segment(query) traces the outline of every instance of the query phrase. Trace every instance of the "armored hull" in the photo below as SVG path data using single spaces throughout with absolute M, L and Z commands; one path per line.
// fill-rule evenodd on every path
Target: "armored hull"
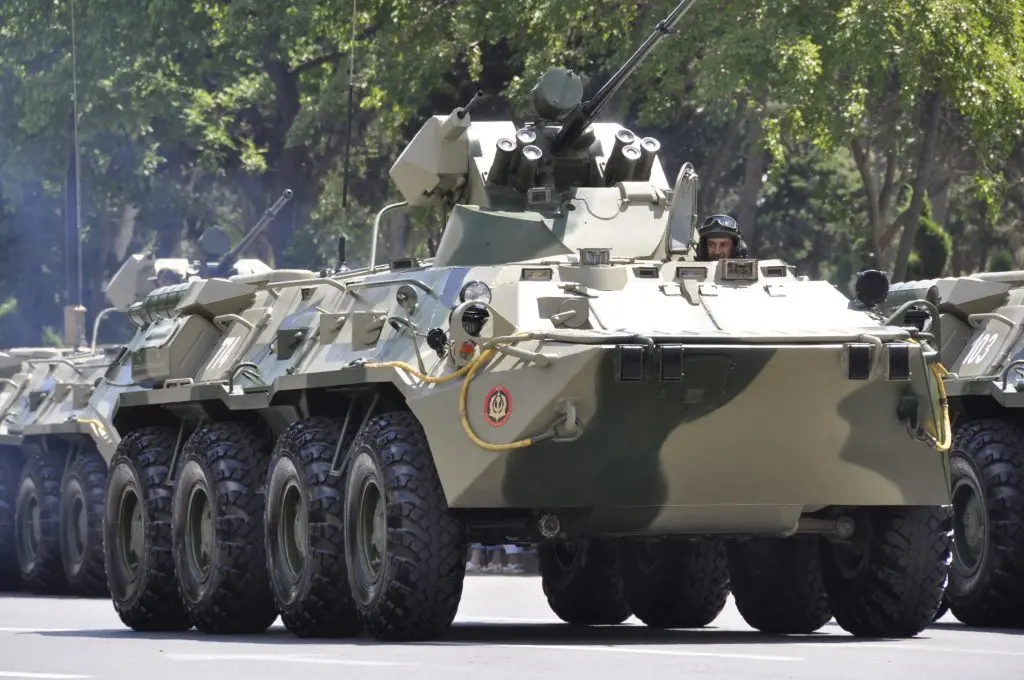
M 747 623 L 767 633 L 810 633 L 833 618 L 855 635 L 913 637 L 931 621 L 943 596 L 949 550 L 948 430 L 934 336 L 907 324 L 886 323 L 873 308 L 885 298 L 889 282 L 881 272 L 864 272 L 852 301 L 829 284 L 799 278 L 785 262 L 739 256 L 703 262 L 694 229 L 698 174 L 685 163 L 670 186 L 658 155 L 659 142 L 596 118 L 606 100 L 693 2 L 683 0 L 617 74 L 585 103 L 580 77 L 562 68 L 544 73 L 533 92 L 534 120 L 473 122 L 469 105 L 429 118 L 397 159 L 390 174 L 407 205 L 442 205 L 449 215 L 434 257 L 329 274 L 298 270 L 199 280 L 158 289 L 128 310 L 139 331 L 111 373 L 123 386 L 101 396 L 122 439 L 111 463 L 104 542 L 112 599 L 125 625 L 139 630 L 195 628 L 213 634 L 265 631 L 279 616 L 295 635 L 347 637 L 364 630 L 383 640 L 424 640 L 443 634 L 455 616 L 462 590 L 467 543 L 539 543 L 543 589 L 556 615 L 578 625 L 619 624 L 633 614 L 652 627 L 701 627 L 715 620 L 731 590 Z
M 208 256 L 218 257 L 218 263 L 194 262 L 184 258 L 155 258 L 152 252 L 131 254 L 106 286 L 105 294 L 113 305 L 96 315 L 91 346 L 68 348 L 21 348 L 0 353 L 0 589 L 25 587 L 31 592 L 44 594 L 71 593 L 89 597 L 108 594 L 101 540 L 108 465 L 122 438 L 113 425 L 119 391 L 143 388 L 131 382 L 130 371 L 124 380 L 123 346 L 97 346 L 96 337 L 100 321 L 111 312 L 127 312 L 130 306 L 166 281 L 186 281 L 200 275 L 250 274 L 270 269 L 258 260 L 240 259 L 243 250 L 291 196 L 290 190 L 275 203 L 234 249 L 228 251 L 227 234 L 217 228 L 206 230 L 200 240 Z
M 1024 534 L 1019 528 L 1024 522 L 1024 433 L 1019 422 L 1024 403 L 1024 271 L 1011 271 L 906 282 L 894 285 L 884 310 L 897 318 L 911 318 L 918 327 L 941 335 L 941 360 L 950 370 L 944 386 L 948 394 L 954 434 L 950 456 L 954 543 L 946 603 L 956 617 L 967 625 L 1016 628 L 1024 625 Z
M 107 468 L 98 443 L 110 455 L 119 442 L 118 434 L 88 406 L 94 387 L 117 356 L 117 348 L 100 347 L 95 349 L 42 350 L 28 353 L 13 351 L 11 359 L 12 376 L 0 384 L 0 588 L 26 587 L 30 592 L 45 594 L 69 592 L 84 596 L 105 596 L 106 588 L 99 526 Z

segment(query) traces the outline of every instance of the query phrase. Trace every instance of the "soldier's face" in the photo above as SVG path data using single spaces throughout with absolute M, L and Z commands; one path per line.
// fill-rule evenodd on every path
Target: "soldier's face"
M 731 257 L 733 250 L 733 242 L 731 238 L 725 237 L 712 237 L 707 240 L 707 251 L 710 259 L 715 260 Z

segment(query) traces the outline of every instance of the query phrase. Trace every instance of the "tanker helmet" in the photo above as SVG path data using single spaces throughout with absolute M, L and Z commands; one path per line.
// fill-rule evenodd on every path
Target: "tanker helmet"
M 698 229 L 699 239 L 695 258 L 699 261 L 705 261 L 724 257 L 741 258 L 747 257 L 747 248 L 736 221 L 728 215 L 717 214 L 708 217 Z M 731 252 L 727 255 L 717 252 L 710 254 L 708 244 L 710 239 L 730 239 L 732 243 Z

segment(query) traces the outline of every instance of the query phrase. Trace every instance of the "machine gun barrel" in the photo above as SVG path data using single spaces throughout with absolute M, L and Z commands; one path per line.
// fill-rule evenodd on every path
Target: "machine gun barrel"
M 287 188 L 272 206 L 268 208 L 258 222 L 249 229 L 238 244 L 225 254 L 209 274 L 209 278 L 220 277 L 225 277 L 237 261 L 242 253 L 256 240 L 280 211 L 293 197 L 293 191 Z
M 597 117 L 610 98 L 635 71 L 658 43 L 669 34 L 685 13 L 695 4 L 697 0 L 681 0 L 664 20 L 659 22 L 655 30 L 622 66 L 609 79 L 592 98 L 574 111 L 553 140 L 552 151 L 556 154 L 578 138 Z

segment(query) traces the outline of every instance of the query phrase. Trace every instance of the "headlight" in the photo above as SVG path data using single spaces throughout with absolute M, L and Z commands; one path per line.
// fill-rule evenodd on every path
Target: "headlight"
M 459 296 L 460 302 L 475 301 L 480 301 L 489 304 L 491 300 L 491 289 L 485 284 L 478 281 L 472 281 L 465 284 L 461 290 Z

